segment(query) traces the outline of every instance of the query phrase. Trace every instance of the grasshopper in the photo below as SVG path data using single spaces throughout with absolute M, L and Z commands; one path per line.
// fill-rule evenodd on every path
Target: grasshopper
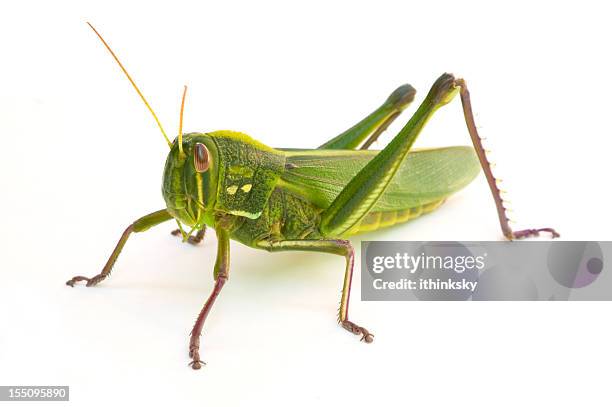
M 414 100 L 416 90 L 410 85 L 399 86 L 375 111 L 341 134 L 315 149 L 277 149 L 269 147 L 242 133 L 231 131 L 182 134 L 182 124 L 186 87 L 182 98 L 178 136 L 171 142 L 150 105 L 108 44 L 93 26 L 88 23 L 118 64 L 154 118 L 170 149 L 165 165 L 162 190 L 165 208 L 141 217 L 126 228 L 101 272 L 93 277 L 75 276 L 66 283 L 71 286 L 82 280 L 91 288 L 106 279 L 131 234 L 143 232 L 154 226 L 174 219 L 180 228 L 171 233 L 182 236 L 184 241 L 195 244 L 202 240 L 207 227 L 214 228 L 218 240 L 217 255 L 214 267 L 214 287 L 197 318 L 190 335 L 189 352 L 192 369 L 201 369 L 200 339 L 205 321 L 215 301 L 229 277 L 230 238 L 250 247 L 270 251 L 312 251 L 344 256 L 346 263 L 338 319 L 341 326 L 367 343 L 373 342 L 374 334 L 349 319 L 349 303 L 354 262 L 354 250 L 347 237 L 408 221 L 435 209 L 451 195 L 469 184 L 482 169 L 492 193 L 503 235 L 510 241 L 549 232 L 554 238 L 560 235 L 552 228 L 527 229 L 513 232 L 509 224 L 503 200 L 474 121 L 469 92 L 465 81 L 447 73 L 440 76 L 412 117 L 387 146 L 378 152 L 368 149 L 393 120 Z M 461 100 L 465 119 L 473 147 L 462 146 L 416 150 L 410 149 L 420 132 L 437 110 L 451 101 L 458 93 Z

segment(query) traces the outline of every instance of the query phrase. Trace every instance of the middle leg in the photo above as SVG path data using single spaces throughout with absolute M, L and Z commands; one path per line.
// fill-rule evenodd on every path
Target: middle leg
M 310 251 L 334 254 L 343 256 L 346 260 L 346 266 L 342 292 L 338 314 L 338 322 L 343 328 L 356 335 L 361 335 L 361 340 L 371 344 L 375 336 L 365 328 L 360 326 L 349 320 L 348 313 L 354 262 L 354 251 L 352 246 L 348 240 L 341 240 L 296 240 L 274 241 L 262 241 L 257 244 L 258 247 L 271 252 L 282 251 Z

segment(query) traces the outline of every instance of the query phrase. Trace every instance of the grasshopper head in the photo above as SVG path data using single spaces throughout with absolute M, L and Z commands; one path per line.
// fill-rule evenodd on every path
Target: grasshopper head
M 189 133 L 182 136 L 182 152 L 179 148 L 178 139 L 173 142 L 166 161 L 163 178 L 162 191 L 167 208 L 171 215 L 182 223 L 191 227 L 199 228 L 205 224 L 211 225 L 213 213 L 212 209 L 215 203 L 217 187 L 219 157 L 216 145 L 209 135 L 202 133 Z

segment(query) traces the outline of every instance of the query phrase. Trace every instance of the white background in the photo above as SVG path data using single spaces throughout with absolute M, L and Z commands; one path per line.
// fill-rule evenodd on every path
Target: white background
M 146 94 L 172 137 L 176 133 L 181 89 L 188 83 L 185 131 L 238 130 L 276 147 L 315 147 L 344 130 L 380 104 L 395 87 L 408 82 L 418 89 L 417 102 L 441 73 L 449 71 L 467 78 L 482 135 L 489 138 L 498 177 L 504 178 L 518 227 L 554 226 L 569 240 L 610 240 L 609 204 L 611 80 L 609 11 L 597 2 L 551 2 L 515 1 L 506 5 L 481 2 L 311 2 L 301 5 L 284 2 L 147 2 L 143 4 L 23 1 L 4 4 L 0 16 L 0 187 L 1 193 L 0 384 L 71 385 L 71 405 L 147 404 L 152 405 L 391 405 L 609 405 L 610 303 L 371 303 L 359 301 L 359 272 L 355 276 L 351 317 L 377 334 L 373 345 L 365 345 L 336 325 L 335 314 L 342 281 L 343 258 L 309 253 L 266 254 L 232 243 L 231 277 L 206 323 L 201 355 L 208 365 L 196 373 L 187 367 L 188 332 L 211 288 L 216 239 L 211 233 L 200 248 L 182 244 L 168 233 L 174 225 L 168 223 L 130 239 L 110 279 L 94 289 L 65 287 L 64 282 L 75 274 L 93 275 L 100 270 L 123 229 L 137 217 L 163 207 L 159 184 L 167 147 L 147 111 L 84 21 L 90 20 L 104 34 Z M 407 224 L 353 239 L 358 248 L 360 240 L 499 240 L 501 235 L 490 195 L 482 176 L 433 214 Z M 458 99 L 438 112 L 418 141 L 419 146 L 469 144 Z M 413 106 L 385 134 L 377 148 L 388 142 L 408 118 Z

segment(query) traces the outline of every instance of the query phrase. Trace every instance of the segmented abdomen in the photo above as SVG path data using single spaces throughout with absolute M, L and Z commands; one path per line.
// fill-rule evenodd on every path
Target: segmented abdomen
M 368 232 L 387 227 L 408 221 L 430 212 L 434 210 L 442 204 L 445 200 L 440 200 L 412 208 L 394 211 L 374 212 L 369 213 L 349 234 L 351 235 Z

